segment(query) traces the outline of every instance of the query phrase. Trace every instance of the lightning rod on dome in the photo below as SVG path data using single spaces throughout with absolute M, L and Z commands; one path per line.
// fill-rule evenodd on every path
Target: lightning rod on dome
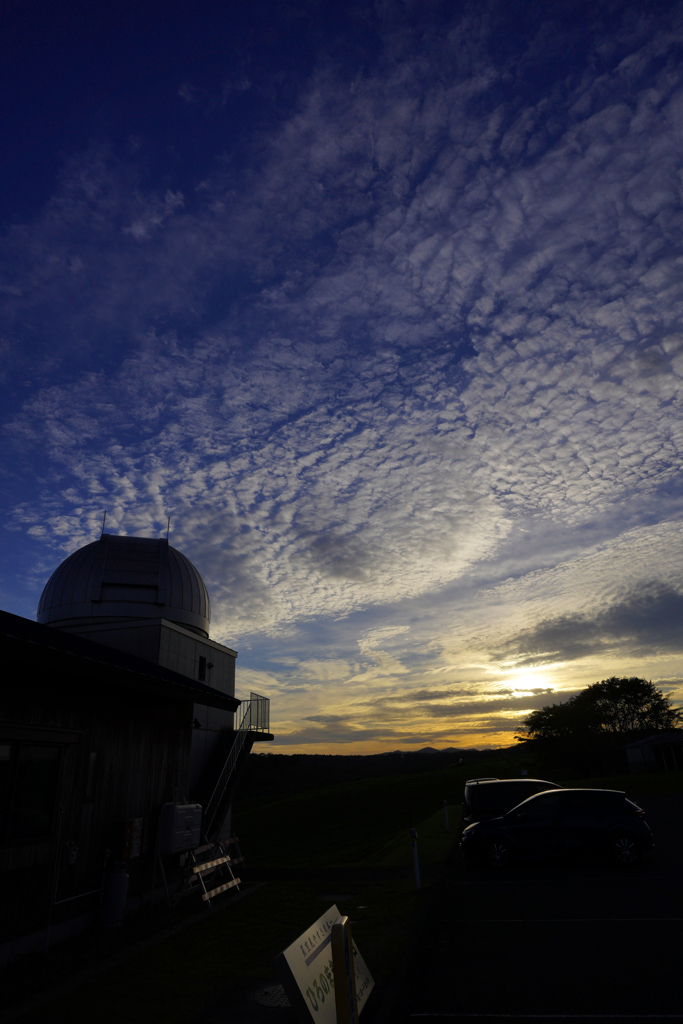
M 168 541 L 170 526 L 170 514 L 167 519 L 167 533 L 166 537 L 167 541 Z

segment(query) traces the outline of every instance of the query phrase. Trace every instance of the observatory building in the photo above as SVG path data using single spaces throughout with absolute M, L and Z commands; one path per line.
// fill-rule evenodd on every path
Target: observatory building
M 235 651 L 210 639 L 210 598 L 198 569 L 165 539 L 104 535 L 65 558 L 50 577 L 39 600 L 37 623 L 0 611 L 0 640 L 9 672 L 0 690 L 0 791 L 6 795 L 0 807 L 0 882 L 7 907 L 0 925 L 0 964 L 16 954 L 82 930 L 101 917 L 114 869 L 127 880 L 124 902 L 128 911 L 156 898 L 159 867 L 168 892 L 181 873 L 190 849 L 230 835 L 230 807 L 236 781 L 254 742 L 273 738 L 269 731 L 269 700 L 252 693 L 247 702 L 235 699 Z
M 103 534 L 99 541 L 89 544 L 70 555 L 54 572 L 43 591 L 38 607 L 37 621 L 131 654 L 205 684 L 234 699 L 236 652 L 209 639 L 210 601 L 203 579 L 191 562 L 165 540 Z M 193 709 L 193 720 L 199 724 L 193 733 L 189 776 L 185 795 L 196 790 L 203 769 L 220 733 L 234 724 L 231 711 L 197 703 Z

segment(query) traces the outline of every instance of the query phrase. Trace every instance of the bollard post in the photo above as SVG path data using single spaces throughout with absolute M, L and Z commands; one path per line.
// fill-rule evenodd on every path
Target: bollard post
M 450 832 L 449 824 L 448 809 L 448 803 L 447 799 L 444 799 L 443 804 L 444 808 L 445 820 L 445 828 L 446 834 Z
M 349 917 L 342 915 L 333 923 L 331 935 L 336 1017 L 337 1024 L 358 1024 L 358 1010 L 353 947 Z
M 420 877 L 417 847 L 417 833 L 416 829 L 412 828 L 410 829 L 411 835 L 413 855 L 413 864 L 416 888 L 419 892 L 421 888 L 420 881 Z

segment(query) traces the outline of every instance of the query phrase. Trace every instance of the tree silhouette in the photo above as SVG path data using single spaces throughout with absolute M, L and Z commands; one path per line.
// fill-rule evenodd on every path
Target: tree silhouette
M 589 686 L 563 703 L 546 706 L 529 714 L 523 721 L 525 735 L 515 737 L 547 764 L 555 763 L 590 770 L 606 767 L 617 747 L 655 732 L 680 726 L 683 722 L 683 714 L 673 707 L 669 698 L 648 681 L 637 677 L 613 677 Z

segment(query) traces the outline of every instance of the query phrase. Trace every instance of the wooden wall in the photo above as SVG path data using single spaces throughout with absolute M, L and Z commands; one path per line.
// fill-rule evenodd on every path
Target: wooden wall
M 187 796 L 193 703 L 166 699 L 114 683 L 111 670 L 104 681 L 96 664 L 89 679 L 70 673 L 68 665 L 55 666 L 48 673 L 44 663 L 32 666 L 24 659 L 19 676 L 16 670 L 0 696 L 0 738 L 59 743 L 62 750 L 59 785 L 49 840 L 14 842 L 0 846 L 0 941 L 36 930 L 46 924 L 53 885 L 58 844 L 73 843 L 78 848 L 74 865 L 63 855 L 57 883 L 58 902 L 101 886 L 106 852 L 112 850 L 116 821 L 147 816 L 153 827 L 163 804 Z M 137 895 L 150 884 L 154 831 L 151 827 L 148 854 L 130 862 L 130 896 Z M 96 895 L 55 906 L 54 922 L 98 908 L 101 898 Z M 96 752 L 95 773 L 88 792 L 88 778 L 92 752 Z

